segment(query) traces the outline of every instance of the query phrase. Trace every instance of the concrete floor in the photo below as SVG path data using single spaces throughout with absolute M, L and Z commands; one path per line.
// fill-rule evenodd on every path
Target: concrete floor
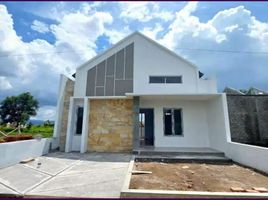
M 35 161 L 25 164 L 17 164 L 6 168 L 0 169 L 0 195 L 7 194 L 46 196 L 71 197 L 119 197 L 131 156 L 132 155 L 126 154 L 98 153 L 89 153 L 85 154 L 73 153 L 67 153 L 55 152 L 35 159 Z M 37 164 L 41 162 L 41 166 Z

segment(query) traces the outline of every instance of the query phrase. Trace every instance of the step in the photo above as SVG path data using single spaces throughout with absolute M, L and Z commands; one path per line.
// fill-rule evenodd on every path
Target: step
M 214 151 L 208 152 L 190 151 L 185 151 L 181 152 L 175 151 L 164 151 L 146 150 L 135 150 L 134 149 L 133 154 L 138 155 L 148 155 L 153 156 L 153 155 L 170 156 L 220 156 L 224 157 L 226 155 L 222 152 Z
M 224 163 L 228 164 L 232 162 L 232 160 L 223 156 L 215 155 L 163 155 L 165 156 L 157 154 L 153 155 L 135 155 L 135 161 L 146 162 L 172 162 L 170 163 L 179 162 L 193 162 L 204 163 L 202 162 L 209 163 L 219 163 L 224 164 Z

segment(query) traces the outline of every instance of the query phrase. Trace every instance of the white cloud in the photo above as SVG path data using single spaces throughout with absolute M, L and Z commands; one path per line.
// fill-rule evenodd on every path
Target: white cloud
M 113 44 L 114 44 L 121 40 L 128 35 L 131 34 L 131 29 L 130 31 L 129 27 L 125 27 L 121 30 L 111 29 L 105 31 L 105 35 L 108 36 L 109 40 L 110 43 Z
M 46 23 L 36 20 L 34 20 L 31 26 L 31 29 L 36 31 L 40 33 L 45 33 L 49 32 L 49 27 Z
M 198 9 L 198 4 L 192 2 L 187 4 L 184 8 L 177 12 L 174 20 L 170 24 L 166 34 L 160 40 L 161 43 L 192 61 L 204 71 L 209 74 L 217 74 L 220 85 L 220 90 L 225 86 L 231 86 L 241 88 L 246 88 L 250 86 L 255 86 L 267 88 L 267 75 L 266 77 L 268 59 L 266 54 L 252 54 L 217 52 L 217 49 L 221 50 L 250 51 L 268 51 L 268 23 L 261 22 L 254 17 L 250 11 L 241 6 L 220 11 L 213 17 L 206 22 L 201 22 L 197 16 L 194 16 L 194 12 Z M 182 48 L 191 49 L 215 49 L 216 51 L 207 51 L 191 50 L 187 51 Z M 249 80 L 248 74 L 255 78 Z
M 8 81 L 6 77 L 0 76 L 0 91 L 3 90 L 8 90 L 12 88 L 13 88 L 9 81 Z
M 4 93 L 0 93 L 0 100 L 8 95 L 15 95 L 25 91 L 29 91 L 40 101 L 41 107 L 51 105 L 55 105 L 57 92 L 59 81 L 59 74 L 62 73 L 69 75 L 74 72 L 76 67 L 87 60 L 96 55 L 96 47 L 95 43 L 99 36 L 103 35 L 105 31 L 105 25 L 110 24 L 113 20 L 112 16 L 108 13 L 94 11 L 88 15 L 79 11 L 63 15 L 58 24 L 51 25 L 50 28 L 56 39 L 55 43 L 52 44 L 42 39 L 35 39 L 30 42 L 24 42 L 14 29 L 14 23 L 12 17 L 7 11 L 6 6 L 0 4 L 0 22 L 1 26 L 0 33 L 0 50 L 5 56 L 0 58 L 1 89 L 6 89 Z
M 160 7 L 157 2 L 135 2 L 131 1 L 133 2 L 124 2 L 120 3 L 121 10 L 120 17 L 127 20 L 137 20 L 143 22 L 147 22 L 153 19 L 161 19 L 165 21 L 169 21 L 169 20 L 173 19 L 173 14 L 170 12 L 163 10 L 160 9 Z
M 145 27 L 141 32 L 148 37 L 154 40 L 158 39 L 157 38 L 157 34 L 162 31 L 164 30 L 162 26 L 160 26 L 162 25 L 158 23 L 153 27 Z
M 31 119 L 44 120 L 55 120 L 56 107 L 52 106 L 44 106 L 40 108 L 39 108 L 37 112 L 37 115 L 32 117 L 31 118 Z

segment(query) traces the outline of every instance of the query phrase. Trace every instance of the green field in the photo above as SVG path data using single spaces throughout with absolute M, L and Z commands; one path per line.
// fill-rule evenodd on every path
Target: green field
M 29 128 L 25 128 L 21 129 L 21 133 L 24 134 L 29 134 L 34 136 L 38 134 L 41 135 L 42 135 L 43 138 L 47 138 L 52 137 L 53 133 L 53 126 L 35 125 L 33 125 Z M 1 126 L 0 127 L 0 131 L 1 131 L 7 134 L 9 132 L 15 129 L 11 127 Z M 17 135 L 18 133 L 18 131 L 16 131 L 10 134 L 8 135 Z M 3 136 L 0 132 L 0 140 Z

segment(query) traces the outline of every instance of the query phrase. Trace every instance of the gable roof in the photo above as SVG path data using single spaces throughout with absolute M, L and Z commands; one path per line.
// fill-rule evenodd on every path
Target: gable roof
M 139 35 L 137 36 L 141 37 L 159 48 L 161 48 L 167 52 L 168 53 L 182 60 L 187 63 L 194 68 L 197 69 L 197 66 L 192 63 L 184 58 L 160 44 L 151 39 L 137 31 L 129 35 L 115 44 L 113 46 L 99 54 L 89 60 L 78 67 L 76 68 L 79 69 L 80 69 L 84 67 L 88 64 L 92 62 L 98 58 L 104 55 L 108 52 L 112 50 L 121 44 L 128 41 L 129 40 L 131 40 L 134 36 Z

